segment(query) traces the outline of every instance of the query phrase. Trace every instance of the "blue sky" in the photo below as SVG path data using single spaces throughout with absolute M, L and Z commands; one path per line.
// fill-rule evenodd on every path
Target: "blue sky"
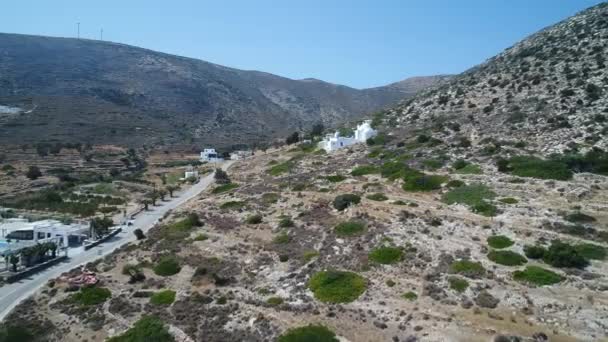
M 116 0 L 91 1 L 87 0 L 12 0 L 3 4 L 0 19 L 0 32 L 62 36 L 76 36 L 76 22 L 81 22 L 81 36 L 98 39 L 100 28 L 104 28 L 104 39 L 200 59 L 236 68 L 260 70 L 296 79 L 310 77 L 360 88 L 382 85 L 412 76 L 461 72 L 485 60 L 530 34 L 602 1 L 592 0 L 322 0 L 287 1 L 251 0 L 174 0 L 170 1 Z

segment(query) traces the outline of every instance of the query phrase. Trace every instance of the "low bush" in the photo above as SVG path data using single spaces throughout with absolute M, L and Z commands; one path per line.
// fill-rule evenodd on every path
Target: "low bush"
M 481 170 L 480 166 L 473 164 L 469 164 L 464 167 L 456 170 L 456 173 L 461 174 L 481 174 L 482 172 L 482 168 Z
M 424 174 L 417 170 L 411 168 L 401 161 L 390 161 L 386 162 L 381 166 L 380 171 L 381 176 L 390 180 L 393 180 L 401 178 L 406 180 L 415 177 L 421 176 Z
M 72 295 L 72 299 L 76 302 L 83 306 L 88 306 L 97 305 L 105 302 L 109 298 L 111 297 L 111 293 L 109 289 L 95 286 L 89 287 L 84 287 L 78 292 Z
M 266 171 L 271 175 L 274 176 L 278 176 L 284 173 L 287 173 L 292 167 L 293 169 L 293 162 L 289 161 L 288 161 L 277 164 L 276 164 Z
M 452 168 L 455 170 L 459 170 L 465 167 L 470 164 L 468 162 L 462 159 L 458 159 L 460 160 L 456 160 L 452 165 Z
M 351 172 L 352 177 L 353 176 L 361 176 L 371 174 L 379 173 L 380 171 L 377 166 L 371 165 L 362 165 L 364 166 L 359 166 L 354 168 Z
M 266 193 L 262 195 L 262 201 L 266 204 L 272 204 L 277 203 L 280 198 L 280 195 L 276 193 Z
M 418 298 L 417 294 L 411 291 L 404 293 L 401 297 L 407 300 L 413 301 L 417 299 Z
M 448 281 L 450 288 L 460 293 L 464 292 L 467 288 L 468 288 L 469 284 L 467 280 L 459 277 L 453 277 L 453 276 L 448 278 Z
M 153 269 L 154 273 L 160 276 L 170 276 L 176 274 L 180 272 L 181 268 L 178 261 L 174 257 L 170 256 L 166 256 L 161 258 L 159 262 L 155 265 Z
M 311 324 L 311 325 L 295 328 L 290 329 L 280 336 L 278 338 L 277 342 L 340 342 L 336 337 L 335 333 L 330 330 L 324 326 L 320 325 L 315 325 Z
M 338 211 L 342 211 L 346 209 L 348 207 L 352 205 L 359 204 L 361 199 L 360 200 L 360 196 L 353 194 L 342 194 L 344 195 L 339 195 L 334 199 L 333 204 L 334 208 L 338 210 Z
M 488 245 L 493 248 L 497 249 L 501 249 L 509 247 L 513 245 L 514 243 L 512 240 L 505 236 L 501 235 L 495 235 L 487 238 Z
M 335 226 L 334 230 L 338 236 L 354 236 L 362 234 L 365 230 L 366 227 L 364 223 L 360 221 L 356 221 L 351 221 L 343 222 Z
M 546 253 L 546 249 L 544 247 L 536 245 L 528 245 L 524 246 L 524 253 L 528 258 L 533 259 L 542 259 Z
M 585 268 L 590 262 L 578 251 L 576 247 L 560 241 L 553 241 L 551 245 L 544 254 L 543 261 L 550 265 L 555 267 L 576 268 Z
M 212 191 L 213 194 L 218 194 L 227 192 L 235 189 L 239 187 L 239 185 L 235 183 L 227 183 L 229 184 L 225 184 L 218 186 L 216 186 Z
M 149 316 L 144 316 L 134 324 L 134 326 L 122 334 L 110 338 L 105 342 L 140 342 L 144 341 L 157 342 L 174 342 L 175 340 L 173 336 L 169 332 L 167 327 L 157 317 Z
M 276 306 L 280 305 L 284 302 L 283 298 L 279 297 L 271 297 L 267 299 L 266 303 L 272 306 Z
M 368 255 L 369 259 L 375 262 L 382 264 L 393 264 L 398 262 L 403 258 L 403 253 L 402 248 L 382 246 L 384 247 L 379 247 L 372 250 Z
M 176 295 L 176 292 L 171 290 L 164 290 L 154 293 L 150 298 L 150 303 L 151 303 L 155 305 L 169 305 L 173 303 L 175 299 Z
M 325 177 L 329 182 L 336 183 L 344 181 L 346 178 L 345 176 L 341 175 L 337 174 L 339 175 L 333 175 Z
M 253 214 L 255 215 L 248 216 L 245 221 L 248 224 L 258 224 L 262 223 L 263 219 L 263 217 L 259 214 Z
M 584 244 L 579 244 L 574 247 L 578 252 L 582 256 L 587 259 L 594 260 L 602 260 L 606 259 L 607 254 L 607 250 L 605 247 L 594 244 L 586 243 L 582 243 Z
M 220 209 L 240 209 L 245 207 L 246 205 L 246 203 L 242 201 L 227 201 L 229 202 L 224 202 L 224 203 L 220 205 Z
M 517 156 L 505 161 L 503 160 L 499 166 L 499 171 L 506 172 L 522 177 L 528 177 L 542 179 L 567 180 L 572 179 L 572 172 L 566 163 L 556 160 L 546 160 L 529 156 Z
M 441 188 L 441 185 L 449 180 L 447 177 L 438 175 L 422 175 L 416 177 L 408 178 L 405 182 L 402 187 L 404 191 L 419 192 L 424 192 L 437 190 Z
M 499 201 L 506 204 L 517 204 L 519 201 L 517 199 L 508 197 L 506 198 L 501 198 L 497 200 Z
M 487 255 L 490 260 L 498 264 L 508 266 L 517 266 L 525 264 L 528 261 L 525 257 L 515 252 L 507 250 L 495 251 L 497 250 L 492 250 Z
M 460 261 L 456 261 L 451 264 L 449 271 L 452 273 L 459 274 L 471 278 L 479 278 L 485 275 L 485 268 L 479 262 L 475 262 L 468 260 L 462 260 Z
M 308 286 L 314 294 L 315 298 L 323 302 L 332 303 L 348 303 L 357 299 L 366 290 L 367 284 L 364 278 L 355 273 L 344 271 L 337 271 L 331 270 L 329 271 L 321 271 L 314 274 L 308 282 Z
M 277 235 L 273 238 L 273 243 L 278 244 L 286 244 L 290 242 L 291 240 L 290 236 L 285 232 L 284 232 Z
M 0 342 L 33 342 L 37 340 L 34 334 L 30 330 L 25 327 L 16 325 L 4 325 L 0 327 Z
M 466 183 L 460 180 L 452 180 L 447 183 L 447 187 L 451 188 L 455 188 L 465 186 L 466 184 Z
M 375 201 L 384 201 L 388 200 L 388 197 L 381 193 L 374 193 L 376 194 L 371 194 L 365 197 L 367 198 L 367 199 Z
M 442 201 L 448 204 L 452 204 L 456 203 L 468 205 L 473 211 L 486 216 L 493 216 L 496 212 L 496 208 L 486 201 L 494 198 L 496 194 L 486 186 L 482 184 L 473 184 L 451 189 L 442 196 Z
M 295 224 L 291 218 L 289 217 L 282 217 L 279 222 L 278 226 L 282 228 L 284 228 L 293 227 Z
M 194 241 L 204 241 L 208 239 L 209 238 L 206 234 L 200 233 L 202 234 L 198 234 L 194 239 Z
M 307 262 L 308 262 L 313 259 L 319 256 L 319 252 L 318 252 L 314 250 L 310 250 L 312 251 L 308 251 L 304 252 L 303 257 L 304 261 Z
M 571 213 L 564 216 L 564 220 L 574 223 L 592 223 L 596 221 L 596 219 L 592 216 L 584 214 L 580 212 L 574 212 L 576 213 Z
M 522 271 L 515 271 L 513 274 L 513 279 L 517 281 L 539 286 L 551 285 L 559 282 L 563 279 L 560 275 L 556 273 L 537 266 L 528 266 Z

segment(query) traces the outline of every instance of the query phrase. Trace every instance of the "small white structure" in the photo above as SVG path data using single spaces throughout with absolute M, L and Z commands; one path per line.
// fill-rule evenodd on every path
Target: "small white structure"
M 340 136 L 339 131 L 332 134 L 327 135 L 325 139 L 319 142 L 319 147 L 324 149 L 325 151 L 330 152 L 334 151 L 341 148 L 358 143 L 365 142 L 370 138 L 377 135 L 377 131 L 371 127 L 371 120 L 367 120 L 357 126 L 357 127 L 354 131 L 354 136 L 348 137 L 344 137 Z
M 200 157 L 202 161 L 212 162 L 216 162 L 223 161 L 223 160 L 216 151 L 215 149 L 211 148 L 206 148 L 200 153 Z
M 22 219 L 13 219 L 0 225 L 0 233 L 2 238 L 5 242 L 12 241 L 23 244 L 34 244 L 44 242 L 57 242 L 59 246 L 68 247 L 70 243 L 70 237 L 78 239 L 87 234 L 89 229 L 88 225 L 76 224 L 67 225 L 55 220 L 44 220 L 32 222 Z
M 230 154 L 230 159 L 233 160 L 240 160 L 244 159 L 253 155 L 253 152 L 250 150 L 242 150 L 238 151 L 235 151 Z
M 184 179 L 194 178 L 198 178 L 199 177 L 199 173 L 198 170 L 194 169 L 195 168 L 191 166 L 187 166 L 184 175 Z

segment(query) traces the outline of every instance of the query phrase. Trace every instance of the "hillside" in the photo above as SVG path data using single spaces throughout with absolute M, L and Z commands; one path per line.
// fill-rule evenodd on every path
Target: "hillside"
M 547 153 L 559 152 L 596 147 L 607 149 L 608 119 L 608 69 L 605 64 L 608 51 L 608 4 L 600 4 L 533 35 L 485 62 L 439 86 L 422 92 L 416 97 L 389 111 L 392 126 L 404 128 L 416 123 L 430 127 L 447 137 L 452 136 L 467 137 L 475 145 L 494 140 L 523 140 L 533 149 Z
M 99 41 L 6 34 L 0 34 L 0 104 L 8 108 L 0 111 L 0 144 L 57 141 L 125 144 L 194 142 L 221 145 L 253 142 L 279 136 L 300 128 L 308 128 L 316 122 L 321 121 L 328 125 L 359 118 L 363 115 L 395 103 L 434 81 L 434 77 L 423 83 L 417 82 L 406 88 L 386 87 L 359 90 L 316 80 L 293 80 L 263 72 L 238 70 L 198 60 L 161 53 L 121 44 Z

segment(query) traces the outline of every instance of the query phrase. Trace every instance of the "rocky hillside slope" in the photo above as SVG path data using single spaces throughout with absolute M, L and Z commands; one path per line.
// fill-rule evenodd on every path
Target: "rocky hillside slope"
M 306 128 L 319 121 L 331 124 L 358 118 L 362 115 L 396 103 L 420 89 L 435 82 L 435 78 L 410 83 L 407 87 L 384 87 L 360 90 L 316 80 L 293 80 L 263 72 L 238 70 L 198 60 L 165 54 L 126 45 L 99 41 L 6 34 L 0 34 L 0 106 L 0 144 L 23 143 L 34 141 L 74 141 L 98 143 L 189 142 L 194 141 L 219 145 L 247 142 L 271 138 L 299 128 Z
M 524 140 L 532 147 L 546 153 L 589 148 L 595 146 L 602 148 L 608 147 L 606 140 L 608 132 L 608 69 L 605 62 L 608 51 L 608 3 L 591 8 L 533 35 L 485 62 L 460 75 L 443 85 L 424 92 L 390 111 L 392 125 L 403 127 L 410 126 L 414 123 L 422 123 L 440 130 L 446 130 L 446 134 L 456 134 L 467 137 L 475 143 L 488 138 L 499 140 L 507 138 L 514 140 Z

